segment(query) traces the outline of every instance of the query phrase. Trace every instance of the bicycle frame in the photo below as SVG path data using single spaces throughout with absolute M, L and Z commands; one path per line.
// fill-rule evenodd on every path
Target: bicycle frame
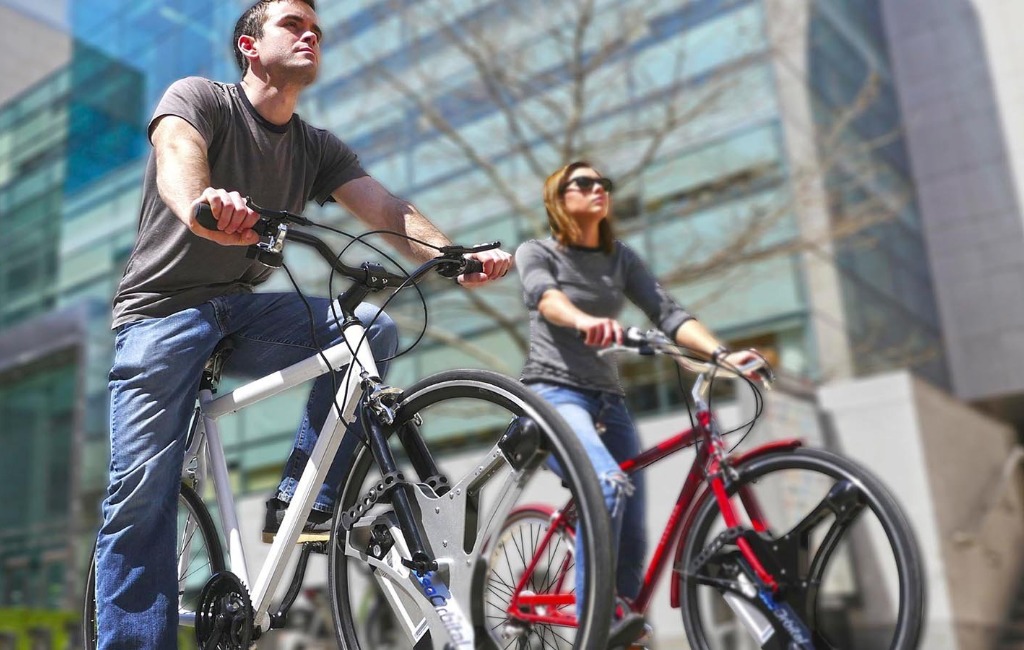
M 345 433 L 337 408 L 331 410 L 302 474 L 293 498 L 256 581 L 251 581 L 245 557 L 218 423 L 219 419 L 327 373 L 347 366 L 336 398 L 345 421 L 352 421 L 362 393 L 362 374 L 378 377 L 377 368 L 362 324 L 349 318 L 343 327 L 344 341 L 291 366 L 250 382 L 216 399 L 210 389 L 202 389 L 199 394 L 198 427 L 185 459 L 197 458 L 196 481 L 200 489 L 208 474 L 212 480 L 222 528 L 228 543 L 228 568 L 249 589 L 256 625 L 265 632 L 269 629 L 271 600 L 279 584 L 302 529 Z M 351 343 L 358 342 L 354 364 Z M 185 614 L 181 622 L 193 624 Z
M 798 439 L 786 439 L 767 443 L 742 454 L 728 456 L 717 424 L 703 395 L 708 386 L 702 375 L 694 384 L 693 395 L 696 408 L 696 427 L 685 430 L 620 463 L 620 468 L 628 475 L 641 471 L 687 447 L 696 446 L 696 455 L 646 570 L 641 590 L 633 603 L 633 610 L 644 614 L 649 607 L 656 587 L 674 553 L 677 564 L 681 553 L 681 543 L 692 524 L 692 514 L 709 494 L 716 500 L 728 528 L 739 525 L 739 518 L 728 494 L 729 473 L 734 465 L 774 451 L 796 448 L 803 443 Z M 567 506 L 556 512 L 535 553 L 515 588 L 507 613 L 510 617 L 524 622 L 555 625 L 575 625 L 574 617 L 561 612 L 557 608 L 571 605 L 576 599 L 571 593 L 533 594 L 523 592 L 553 535 L 566 521 L 571 504 Z M 777 582 L 763 566 L 746 540 L 740 539 L 736 545 L 760 580 L 772 591 L 777 590 Z M 760 505 L 749 491 L 740 489 L 738 495 L 754 530 L 760 532 L 768 529 Z M 671 585 L 671 603 L 674 608 L 679 606 L 678 582 Z M 556 608 L 553 613 L 546 610 L 552 607 Z
M 288 224 L 316 225 L 297 215 L 263 209 L 249 203 L 262 217 L 253 227 L 261 241 L 249 250 L 267 266 L 282 266 L 282 249 L 287 239 L 313 248 L 335 272 L 354 281 L 338 299 L 341 342 L 291 366 L 248 383 L 220 397 L 213 397 L 215 381 L 202 384 L 181 476 L 200 492 L 208 476 L 212 481 L 222 529 L 227 541 L 227 568 L 249 593 L 254 639 L 272 628 L 281 627 L 300 587 L 312 543 L 303 546 L 295 573 L 280 610 L 273 613 L 270 606 L 312 507 L 350 424 L 358 414 L 365 430 L 363 440 L 387 487 L 387 526 L 394 536 L 393 562 L 369 556 L 353 544 L 353 537 L 371 530 L 361 519 L 346 523 L 356 506 L 338 515 L 346 532 L 344 554 L 375 568 L 379 584 L 395 608 L 399 590 L 414 599 L 424 598 L 430 606 L 421 610 L 422 621 L 407 620 L 406 632 L 415 637 L 436 628 L 435 640 L 473 639 L 474 631 L 469 611 L 458 604 L 469 602 L 475 565 L 470 558 L 455 564 L 445 555 L 436 557 L 432 548 L 447 546 L 448 525 L 464 512 L 469 501 L 505 459 L 501 446 L 519 442 L 515 431 L 508 430 L 476 472 L 450 487 L 415 425 L 394 431 L 394 408 L 404 393 L 382 383 L 363 326 L 353 313 L 370 293 L 414 284 L 432 269 L 449 278 L 483 271 L 481 262 L 466 255 L 496 248 L 499 242 L 467 247 L 451 245 L 438 248 L 439 255 L 423 263 L 410 274 L 396 275 L 369 261 L 356 268 L 343 263 L 326 242 L 309 233 L 289 230 Z M 330 372 L 345 369 L 335 397 L 336 408 L 329 412 L 258 576 L 251 574 L 246 562 L 218 422 L 220 418 Z M 512 489 L 523 469 L 518 467 L 506 479 L 507 487 L 488 521 L 501 523 L 518 491 Z M 395 432 L 420 482 L 405 481 L 387 438 Z M 194 214 L 198 223 L 209 229 L 218 228 L 209 206 L 201 203 Z M 193 529 L 184 530 L 182 563 L 188 559 Z M 180 623 L 197 625 L 195 612 L 179 612 Z M 470 551 L 463 549 L 461 554 L 479 553 L 484 535 Z M 526 415 L 536 420 L 538 415 L 527 409 Z M 211 378 L 219 374 L 219 368 L 213 367 Z M 448 577 L 437 579 L 439 570 Z M 422 516 L 428 507 L 432 516 Z

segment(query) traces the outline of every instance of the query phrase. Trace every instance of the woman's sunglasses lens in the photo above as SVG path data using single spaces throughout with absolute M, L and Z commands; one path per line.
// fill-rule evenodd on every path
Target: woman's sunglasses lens
M 613 188 L 613 184 L 611 180 L 607 178 L 579 177 L 570 181 L 571 184 L 575 184 L 581 191 L 586 192 L 590 191 L 594 186 L 596 184 L 600 185 L 606 193 L 611 193 Z

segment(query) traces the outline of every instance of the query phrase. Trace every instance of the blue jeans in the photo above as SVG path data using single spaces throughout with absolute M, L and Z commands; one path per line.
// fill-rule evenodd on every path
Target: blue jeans
M 643 566 L 646 549 L 645 518 L 645 489 L 643 472 L 638 472 L 628 477 L 618 468 L 621 462 L 640 453 L 640 442 L 633 422 L 622 397 L 613 393 L 575 388 L 555 384 L 533 383 L 529 387 L 554 406 L 574 431 L 582 443 L 599 479 L 605 502 L 611 516 L 613 537 L 613 550 L 617 556 L 616 583 L 618 595 L 633 599 L 638 595 L 643 582 Z M 577 560 L 577 594 L 583 594 L 583 563 Z M 577 536 L 577 558 L 582 557 L 582 538 Z
M 119 328 L 115 340 L 115 357 L 109 380 L 111 444 L 110 481 L 102 507 L 103 522 L 98 535 L 96 551 L 97 614 L 99 629 L 99 648 L 125 650 L 177 648 L 176 506 L 184 454 L 185 436 L 199 386 L 203 366 L 219 341 L 229 336 L 236 340 L 235 350 L 226 363 L 225 372 L 246 377 L 263 376 L 309 357 L 313 353 L 309 312 L 297 294 L 239 294 L 223 296 L 166 317 L 133 322 Z M 330 374 L 315 380 L 276 496 L 289 500 L 334 401 Z M 386 315 L 377 316 L 377 307 L 362 304 L 356 314 L 365 325 L 375 358 L 383 359 L 394 354 L 398 343 L 396 327 Z M 314 506 L 329 512 L 358 440 L 351 432 L 345 436 Z M 332 318 L 329 300 L 311 298 L 317 342 L 323 348 L 341 340 L 339 324 Z M 377 364 L 382 375 L 387 364 Z

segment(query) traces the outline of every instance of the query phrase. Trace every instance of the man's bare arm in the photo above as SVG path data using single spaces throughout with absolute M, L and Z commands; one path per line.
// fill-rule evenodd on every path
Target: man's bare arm
M 176 116 L 169 115 L 158 118 L 151 135 L 156 158 L 157 186 L 160 197 L 178 219 L 197 235 L 224 245 L 251 245 L 259 239 L 251 227 L 259 217 L 247 208 L 243 197 L 236 193 L 210 187 L 210 175 L 206 143 L 199 132 L 185 120 Z M 194 208 L 197 203 L 209 203 L 217 219 L 219 230 L 213 231 L 198 225 L 194 219 Z
M 409 202 L 395 196 L 374 179 L 368 176 L 352 180 L 342 185 L 333 192 L 334 199 L 373 229 L 389 230 L 405 236 L 388 236 L 388 240 L 400 253 L 417 262 L 423 262 L 437 255 L 437 250 L 406 238 L 413 238 L 435 246 L 450 245 L 450 240 Z M 463 284 L 474 285 L 504 276 L 511 267 L 512 260 L 509 254 L 500 249 L 469 255 L 481 261 L 483 268 L 483 274 L 471 274 L 462 280 Z
M 438 246 L 444 246 L 452 243 L 438 229 L 409 202 L 396 197 L 373 178 L 366 176 L 347 182 L 334 191 L 333 196 L 338 202 L 372 229 L 390 230 Z M 404 255 L 417 262 L 423 262 L 437 255 L 436 250 L 401 237 L 387 235 L 388 242 Z

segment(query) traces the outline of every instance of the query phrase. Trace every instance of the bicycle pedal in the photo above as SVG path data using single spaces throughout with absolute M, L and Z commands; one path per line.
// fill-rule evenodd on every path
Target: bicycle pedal
M 295 544 L 325 544 L 329 542 L 330 538 L 330 533 L 315 532 L 311 533 L 302 532 L 299 536 Z M 277 536 L 277 533 L 262 532 L 262 542 L 266 544 L 272 544 Z

